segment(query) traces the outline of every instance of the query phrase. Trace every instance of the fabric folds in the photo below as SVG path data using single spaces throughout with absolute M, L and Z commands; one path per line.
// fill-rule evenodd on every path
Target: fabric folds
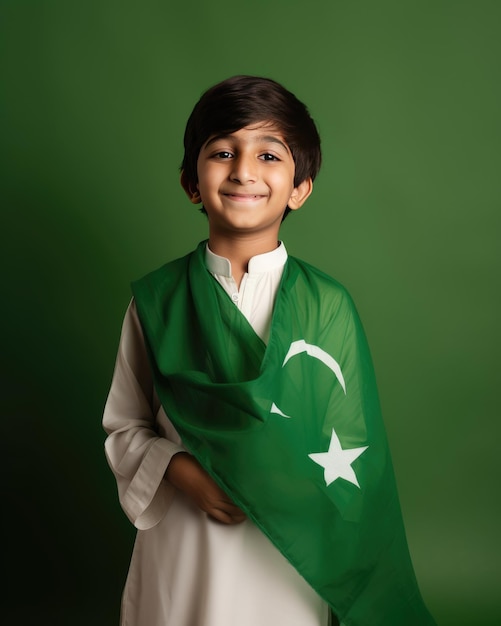
M 288 258 L 275 304 L 269 341 L 266 346 L 207 270 L 203 260 L 205 241 L 193 253 L 166 265 L 133 284 L 133 291 L 149 354 L 157 394 L 186 447 L 328 604 L 344 626 L 427 626 L 435 623 L 422 601 L 410 559 L 369 351 L 355 307 L 345 289 L 331 278 L 296 258 Z

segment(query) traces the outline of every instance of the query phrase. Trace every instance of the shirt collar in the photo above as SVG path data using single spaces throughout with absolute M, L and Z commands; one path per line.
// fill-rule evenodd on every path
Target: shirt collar
M 277 248 L 269 252 L 252 257 L 249 261 L 247 274 L 251 275 L 265 272 L 285 266 L 288 255 L 284 243 L 280 242 Z M 214 253 L 210 250 L 207 243 L 205 253 L 205 263 L 207 268 L 211 273 L 230 278 L 232 277 L 231 266 L 230 260 Z

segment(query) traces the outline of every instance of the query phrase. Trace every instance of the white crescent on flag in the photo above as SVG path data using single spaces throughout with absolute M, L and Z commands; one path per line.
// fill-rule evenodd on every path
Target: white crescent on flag
M 308 355 L 321 361 L 332 370 L 342 387 L 345 394 L 346 394 L 346 387 L 344 378 L 340 366 L 332 356 L 316 345 L 306 343 L 304 340 L 299 340 L 292 342 L 283 363 L 282 367 L 294 356 L 306 352 Z
M 369 446 L 365 446 L 349 449 L 343 449 L 336 431 L 333 427 L 328 452 L 320 452 L 308 454 L 309 458 L 317 464 L 324 468 L 324 479 L 327 486 L 341 478 L 360 488 L 357 477 L 351 465 Z M 318 346 L 313 344 L 309 344 L 303 339 L 292 342 L 284 360 L 282 367 L 284 367 L 293 356 L 304 353 L 323 362 L 334 374 L 346 396 L 346 384 L 339 363 L 329 354 Z M 270 411 L 286 418 L 292 417 L 283 412 L 274 402 Z

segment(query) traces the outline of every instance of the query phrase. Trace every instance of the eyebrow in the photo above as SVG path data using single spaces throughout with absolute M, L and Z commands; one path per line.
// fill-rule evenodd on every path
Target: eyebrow
M 267 135 L 263 135 L 255 138 L 251 143 L 267 142 L 276 143 L 282 146 L 286 151 L 286 152 L 290 153 L 290 150 L 286 144 L 275 136 Z M 232 139 L 233 135 L 229 133 L 222 133 L 217 135 L 216 135 L 210 139 L 205 143 L 204 148 L 209 147 L 213 143 L 219 140 Z

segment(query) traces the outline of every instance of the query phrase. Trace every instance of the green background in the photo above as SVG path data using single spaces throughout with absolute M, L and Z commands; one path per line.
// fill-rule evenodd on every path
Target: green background
M 312 1 L 194 2 L 93 0 L 1 1 L 1 171 L 2 331 L 3 561 L 7 576 L 1 613 L 8 624 L 118 624 L 118 608 L 135 532 L 119 508 L 114 481 L 104 459 L 101 416 L 111 377 L 122 317 L 130 296 L 129 281 L 189 250 L 206 235 L 206 219 L 188 202 L 178 184 L 184 124 L 197 98 L 213 83 L 239 72 L 275 77 L 307 103 L 323 138 L 324 164 L 310 201 L 283 224 L 283 236 L 290 253 L 316 264 L 346 285 L 357 304 L 371 344 L 413 560 L 423 594 L 440 626 L 487 626 L 501 623 L 499 400 L 500 54 L 499 1 Z

